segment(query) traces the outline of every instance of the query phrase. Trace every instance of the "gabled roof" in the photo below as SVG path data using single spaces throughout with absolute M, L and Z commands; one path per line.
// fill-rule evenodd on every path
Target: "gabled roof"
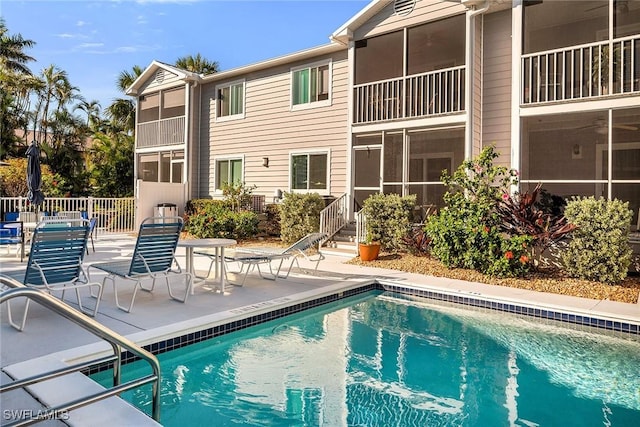
M 395 0 L 372 0 L 370 3 L 348 21 L 330 35 L 330 39 L 343 44 L 347 44 L 352 32 L 372 18 L 389 4 Z
M 180 80 L 189 81 L 201 81 L 202 76 L 196 73 L 190 72 L 162 62 L 154 60 L 131 85 L 125 92 L 127 95 L 136 96 L 140 87 L 160 69 L 166 70 L 178 76 Z

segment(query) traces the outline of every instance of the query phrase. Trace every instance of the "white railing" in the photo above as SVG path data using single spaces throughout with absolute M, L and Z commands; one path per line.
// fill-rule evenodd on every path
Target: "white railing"
M 95 197 L 73 198 L 59 198 L 47 197 L 43 203 L 38 207 L 38 214 L 43 215 L 55 215 L 59 212 L 66 211 L 80 211 L 85 218 L 97 218 L 96 230 L 97 234 L 112 233 L 122 233 L 135 231 L 135 198 L 99 198 Z M 35 207 L 31 205 L 25 197 L 1 197 L 0 202 L 0 215 L 3 220 L 15 220 L 20 212 L 36 212 Z
M 640 92 L 640 36 L 636 35 L 608 41 L 592 43 L 523 55 L 521 59 L 522 73 L 521 92 L 521 104 L 536 104 L 549 102 L 598 97 Z
M 465 110 L 464 84 L 465 76 L 465 66 L 460 66 L 404 77 L 373 82 L 354 86 L 354 123 L 365 123 L 398 119 L 415 118 L 443 114 L 461 112 Z
M 349 194 L 344 193 L 321 211 L 320 216 L 320 232 L 327 234 L 330 239 L 333 236 L 348 223 L 348 204 L 350 200 Z
M 354 214 L 356 225 L 356 234 L 355 238 L 357 247 L 360 242 L 366 242 L 366 230 L 367 224 L 366 217 L 364 214 L 363 209 L 359 211 Z
M 138 124 L 137 129 L 137 148 L 141 148 L 157 146 L 175 145 L 184 143 L 185 127 L 185 116 L 178 117 L 143 123 Z

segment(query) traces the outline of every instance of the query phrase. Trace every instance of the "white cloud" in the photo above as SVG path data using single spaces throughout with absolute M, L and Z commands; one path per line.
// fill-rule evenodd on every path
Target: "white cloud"
M 148 22 L 147 18 L 143 15 L 138 15 L 136 19 L 138 24 L 143 25 L 148 23 Z
M 90 49 L 94 48 L 103 47 L 104 45 L 104 43 L 83 43 L 77 46 L 77 47 L 81 49 Z
M 60 33 L 62 34 L 57 34 L 56 37 L 69 39 L 76 38 L 77 36 L 72 34 L 66 33 Z
M 77 27 L 82 27 L 88 24 L 85 21 L 79 20 L 76 24 Z

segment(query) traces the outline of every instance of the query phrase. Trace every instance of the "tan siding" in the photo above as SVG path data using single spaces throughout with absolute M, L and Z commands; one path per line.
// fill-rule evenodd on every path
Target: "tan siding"
M 332 106 L 291 111 L 290 100 L 290 68 L 324 60 L 327 56 L 247 75 L 245 79 L 245 119 L 216 122 L 215 84 L 204 85 L 202 97 L 203 106 L 202 110 L 201 145 L 207 148 L 202 152 L 200 177 L 202 181 L 200 197 L 214 195 L 215 157 L 244 155 L 244 180 L 249 185 L 258 185 L 253 194 L 264 194 L 269 202 L 276 189 L 289 190 L 289 156 L 291 151 L 330 149 L 330 194 L 340 194 L 345 191 L 347 166 L 346 159 L 348 119 L 347 102 L 347 86 L 348 82 L 347 55 L 346 51 L 333 54 L 332 67 Z M 262 157 L 269 157 L 269 168 L 262 166 Z
M 179 85 L 184 84 L 178 76 L 164 69 L 164 78 L 162 82 L 158 83 L 155 79 L 155 74 L 142 85 L 138 93 L 143 93 L 152 92 L 167 88 L 181 86 Z
M 484 145 L 495 144 L 500 156 L 496 161 L 501 165 L 510 166 L 511 137 L 510 129 L 511 119 L 511 9 L 484 16 L 484 65 L 483 94 L 483 139 Z
M 398 16 L 394 14 L 393 5 L 393 1 L 375 16 L 360 27 L 354 33 L 354 39 L 358 40 L 376 35 L 393 31 L 404 27 L 408 27 L 439 19 L 464 12 L 465 8 L 459 4 L 438 0 L 422 0 L 416 2 L 415 8 L 408 16 Z

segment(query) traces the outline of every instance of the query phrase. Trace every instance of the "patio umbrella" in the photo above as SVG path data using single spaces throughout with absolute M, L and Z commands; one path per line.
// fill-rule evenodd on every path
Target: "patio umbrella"
M 28 190 L 27 199 L 33 204 L 37 206 L 41 204 L 44 201 L 45 197 L 41 190 L 41 170 L 39 149 L 36 141 L 33 141 L 27 150 L 26 155 L 28 158 L 26 176 L 27 174 L 27 182 Z

